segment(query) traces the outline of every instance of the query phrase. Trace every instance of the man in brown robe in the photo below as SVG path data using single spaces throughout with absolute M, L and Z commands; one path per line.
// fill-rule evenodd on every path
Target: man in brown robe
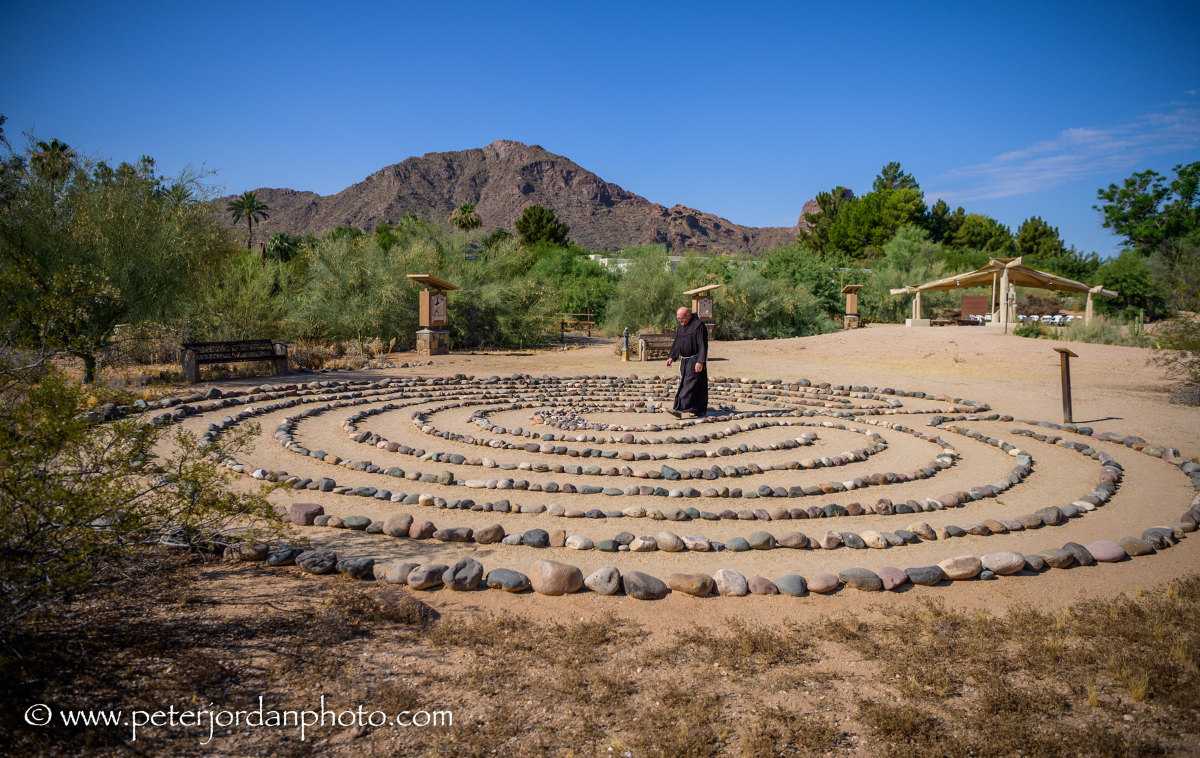
M 679 360 L 681 379 L 671 414 L 678 416 L 687 413 L 699 418 L 707 415 L 708 397 L 707 377 L 704 372 L 707 359 L 707 346 L 708 338 L 706 326 L 687 307 L 680 307 L 677 312 L 678 327 L 666 365 L 671 366 L 675 360 Z

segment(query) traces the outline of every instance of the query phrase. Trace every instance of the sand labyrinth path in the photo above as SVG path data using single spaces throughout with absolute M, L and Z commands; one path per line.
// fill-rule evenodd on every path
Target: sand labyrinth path
M 653 600 L 667 595 L 824 594 L 851 587 L 866 592 L 967 581 L 983 581 L 1149 557 L 1180 542 L 1200 518 L 1200 467 L 1171 448 L 1082 426 L 1049 424 L 996 412 L 984 401 L 899 389 L 784 380 L 712 378 L 708 418 L 680 420 L 668 414 L 677 376 L 459 376 L 405 377 L 373 382 L 317 382 L 171 399 L 152 407 L 155 423 L 182 423 L 208 442 L 249 419 L 261 424 L 263 438 L 245 460 L 223 460 L 232 471 L 282 485 L 272 495 L 280 515 L 312 542 L 312 549 L 242 545 L 236 556 L 319 574 L 335 572 L 423 589 L 526 591 L 562 596 L 582 590 Z

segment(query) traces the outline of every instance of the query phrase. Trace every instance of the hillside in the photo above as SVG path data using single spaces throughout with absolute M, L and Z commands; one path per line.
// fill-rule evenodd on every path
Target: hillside
M 270 208 L 270 218 L 255 226 L 256 244 L 277 230 L 293 234 L 320 234 L 338 226 L 351 225 L 370 230 L 381 223 L 393 223 L 408 212 L 427 220 L 444 220 L 461 203 L 474 203 L 487 231 L 503 228 L 512 231 L 524 208 L 534 204 L 547 207 L 570 226 L 570 238 L 588 249 L 614 251 L 631 244 L 666 243 L 673 252 L 692 250 L 705 253 L 755 253 L 794 241 L 798 227 L 743 227 L 720 217 L 679 205 L 668 208 L 612 184 L 562 156 L 550 153 L 539 146 L 499 139 L 483 148 L 413 157 L 380 170 L 333 196 L 289 189 L 260 188 L 254 191 Z M 229 197 L 218 201 L 222 209 Z

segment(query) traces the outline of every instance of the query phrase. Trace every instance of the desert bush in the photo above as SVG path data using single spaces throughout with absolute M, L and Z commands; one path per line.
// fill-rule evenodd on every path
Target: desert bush
M 406 278 L 405 273 L 435 270 L 438 249 L 421 239 L 409 246 L 397 245 L 386 251 L 373 235 L 354 239 L 325 237 L 311 250 L 309 265 L 311 274 L 300 311 L 301 336 L 339 341 L 352 340 L 358 342 L 360 354 L 368 337 L 397 338 L 411 343 L 417 326 L 419 287 Z
M 1159 325 L 1155 333 L 1155 341 L 1152 359 L 1154 363 L 1167 369 L 1169 373 L 1193 385 L 1200 384 L 1200 317 L 1193 312 L 1184 311 Z
M 691 304 L 677 287 L 674 274 L 670 269 L 668 256 L 665 247 L 646 251 L 634 258 L 622 276 L 608 310 L 608 332 L 618 334 L 626 327 L 634 334 L 646 331 L 655 332 L 671 331 L 676 327 L 675 310 L 681 306 Z
M 1033 322 L 1028 322 L 1016 326 L 1012 331 L 1014 336 L 1036 339 L 1047 335 L 1047 331 L 1039 323 Z
M 1125 324 L 1120 321 L 1100 315 L 1096 315 L 1090 324 L 1083 321 L 1073 321 L 1068 326 L 1055 330 L 1053 335 L 1055 339 L 1066 341 L 1139 347 L 1146 346 L 1146 339 L 1142 337 L 1131 335 Z
M 158 459 L 152 451 L 167 436 L 165 428 L 132 418 L 99 425 L 87 416 L 87 395 L 56 370 L 44 368 L 15 375 L 9 372 L 0 395 L 0 558 L 0 634 L 32 615 L 53 613 L 57 605 L 82 588 L 106 565 L 123 560 L 152 545 L 165 544 L 213 552 L 244 539 L 260 539 L 277 529 L 279 523 L 261 491 L 234 492 L 229 485 L 232 473 L 219 462 L 245 448 L 258 429 L 251 423 L 222 437 L 220 444 L 200 445 L 193 434 L 179 428 L 170 435 L 172 452 Z
M 277 259 L 262 260 L 255 253 L 238 254 L 213 282 L 198 293 L 188 306 L 187 330 L 189 338 L 204 341 L 263 339 L 287 339 L 295 327 L 291 317 L 304 286 L 307 262 L 303 257 L 280 263 Z
M 106 348 L 99 356 L 100 366 L 106 368 L 122 368 L 138 366 L 176 363 L 179 359 L 179 347 L 182 341 L 181 331 L 177 326 L 151 321 L 147 321 L 136 324 L 121 325 L 116 328 Z
M 756 271 L 739 268 L 721 292 L 721 307 L 714 334 L 717 339 L 764 339 L 814 335 L 827 333 L 837 329 L 816 300 L 805 290 L 782 281 L 766 279 Z
M 319 341 L 310 339 L 301 339 L 288 344 L 289 361 L 296 366 L 313 370 L 319 370 L 338 356 L 335 349 Z

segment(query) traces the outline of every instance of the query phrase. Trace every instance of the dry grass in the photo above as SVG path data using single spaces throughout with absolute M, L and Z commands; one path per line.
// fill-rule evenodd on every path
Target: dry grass
M 262 695 L 282 708 L 311 708 L 323 694 L 340 708 L 360 703 L 389 713 L 426 708 L 452 709 L 455 725 L 419 730 L 384 727 L 359 735 L 337 727 L 312 730 L 304 744 L 291 729 L 218 732 L 219 750 L 202 747 L 194 730 L 148 730 L 134 746 L 123 730 L 91 728 L 46 733 L 7 718 L 0 727 L 0 742 L 18 755 L 153 755 L 259 754 L 279 755 L 748 756 L 813 755 L 961 756 L 1167 755 L 1193 749 L 1200 724 L 1200 678 L 1196 629 L 1200 629 L 1200 576 L 1136 596 L 1078 602 L 1051 614 L 1018 606 L 1001 615 L 963 611 L 934 602 L 884 615 L 827 617 L 815 623 L 764 625 L 734 620 L 719 627 L 694 626 L 655 636 L 613 614 L 555 624 L 506 613 L 441 617 L 403 588 L 242 565 L 209 567 L 158 556 L 109 580 L 73 609 L 73 617 L 33 626 L 11 642 L 25 659 L 5 662 L 4 708 L 15 714 L 36 702 L 132 708 L 210 702 L 237 707 Z M 239 598 L 268 584 L 274 601 L 241 609 Z

